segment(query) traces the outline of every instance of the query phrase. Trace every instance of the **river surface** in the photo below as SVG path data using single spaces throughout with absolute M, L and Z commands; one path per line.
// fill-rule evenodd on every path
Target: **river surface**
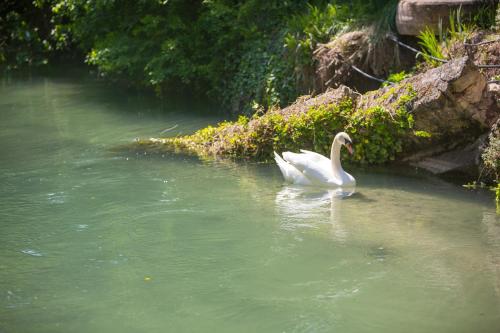
M 355 193 L 285 186 L 276 165 L 199 160 L 195 157 L 169 154 L 150 156 L 116 151 L 115 147 L 139 137 L 157 136 L 163 130 L 170 128 L 170 134 L 189 133 L 218 119 L 204 115 L 211 111 L 202 104 L 169 102 L 159 104 L 151 98 L 114 89 L 88 79 L 50 78 L 2 79 L 0 91 L 0 332 L 421 332 L 500 332 L 500 220 L 496 215 L 491 194 L 484 192 L 474 192 L 426 175 L 371 169 L 349 170 L 359 181 Z

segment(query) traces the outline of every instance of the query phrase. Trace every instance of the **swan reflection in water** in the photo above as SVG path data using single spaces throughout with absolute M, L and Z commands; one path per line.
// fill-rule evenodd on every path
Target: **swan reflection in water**
M 295 230 L 301 228 L 318 228 L 322 225 L 328 224 L 339 227 L 338 221 L 342 202 L 348 198 L 358 196 L 353 187 L 347 188 L 339 188 L 331 189 L 295 186 L 284 186 L 276 195 L 275 201 L 277 210 L 282 219 L 281 224 L 282 228 L 288 230 Z M 343 230 L 335 230 L 334 233 L 342 238 Z

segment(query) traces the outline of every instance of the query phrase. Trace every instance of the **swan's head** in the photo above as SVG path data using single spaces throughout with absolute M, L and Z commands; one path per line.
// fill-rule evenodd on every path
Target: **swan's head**
M 348 134 L 344 132 L 339 132 L 335 137 L 334 141 L 337 141 L 343 145 L 345 145 L 345 146 L 351 155 L 353 154 L 354 150 L 353 151 L 352 141 Z

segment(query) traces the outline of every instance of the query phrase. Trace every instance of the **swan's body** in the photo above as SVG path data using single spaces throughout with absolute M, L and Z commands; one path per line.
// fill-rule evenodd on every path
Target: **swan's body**
M 346 133 L 340 132 L 334 138 L 331 149 L 331 157 L 330 159 L 317 153 L 301 149 L 301 153 L 284 152 L 282 157 L 275 153 L 275 159 L 286 181 L 294 184 L 303 185 L 317 185 L 333 187 L 344 186 L 356 186 L 355 178 L 343 170 L 340 161 L 340 151 L 342 144 L 346 146 L 352 154 L 351 140 Z

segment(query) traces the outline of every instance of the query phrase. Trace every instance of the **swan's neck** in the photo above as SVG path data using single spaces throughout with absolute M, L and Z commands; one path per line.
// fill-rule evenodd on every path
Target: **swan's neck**
M 344 172 L 343 168 L 342 168 L 340 160 L 340 156 L 341 144 L 336 140 L 334 140 L 332 144 L 331 151 L 331 161 L 333 173 L 336 176 L 341 176 Z

